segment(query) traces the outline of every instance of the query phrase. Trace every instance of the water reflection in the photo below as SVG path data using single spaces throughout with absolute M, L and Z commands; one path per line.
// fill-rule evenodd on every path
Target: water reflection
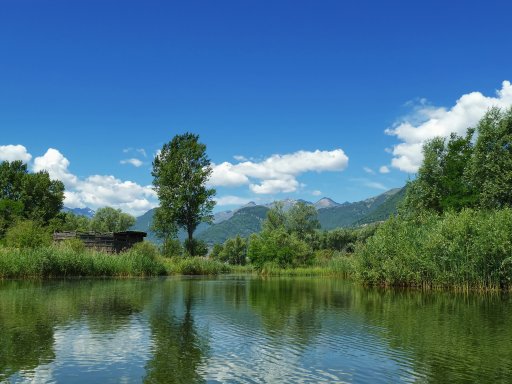
M 87 280 L 35 282 L 0 281 L 0 381 L 19 382 L 110 382 L 183 383 L 218 382 L 433 382 L 508 382 L 512 376 L 512 302 L 510 296 L 365 289 L 337 279 L 269 279 L 228 277 L 215 279 Z

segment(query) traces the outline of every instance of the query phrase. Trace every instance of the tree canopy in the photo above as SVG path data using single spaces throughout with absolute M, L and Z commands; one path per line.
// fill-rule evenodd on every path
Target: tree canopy
M 45 225 L 59 213 L 63 206 L 64 194 L 64 186 L 62 182 L 57 180 L 51 180 L 48 172 L 42 171 L 35 173 L 29 173 L 27 165 L 20 161 L 3 161 L 0 165 L 0 236 L 4 233 L 7 227 L 13 223 L 18 219 L 32 220 Z
M 464 138 L 453 133 L 448 140 L 438 137 L 427 142 L 423 148 L 424 158 L 415 180 L 408 183 L 407 192 L 404 207 L 406 212 L 414 213 L 423 210 L 435 211 L 439 213 L 452 210 L 457 211 L 468 207 L 491 208 L 512 207 L 512 138 L 512 108 L 504 111 L 497 108 L 493 108 L 488 111 L 475 128 L 468 128 Z
M 206 146 L 199 142 L 199 136 L 191 133 L 174 136 L 171 142 L 164 144 L 160 153 L 154 158 L 152 175 L 154 188 L 160 201 L 160 206 L 156 211 L 153 227 L 159 235 L 165 239 L 175 236 L 177 229 L 182 228 L 186 230 L 188 237 L 188 252 L 194 256 L 194 247 L 193 234 L 200 222 L 211 222 L 213 218 L 211 213 L 215 203 L 213 199 L 216 190 L 207 188 L 206 183 L 212 172 L 210 161 L 206 154 Z
M 91 221 L 90 226 L 91 230 L 99 232 L 115 232 L 124 231 L 128 230 L 131 226 L 135 224 L 135 218 L 127 213 L 123 213 L 120 209 L 115 209 L 111 207 L 105 207 L 97 210 L 94 216 Z

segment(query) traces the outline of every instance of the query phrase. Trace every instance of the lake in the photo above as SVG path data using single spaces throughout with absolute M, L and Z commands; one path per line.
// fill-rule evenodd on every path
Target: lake
M 336 278 L 269 278 L 224 276 L 217 278 L 181 278 L 106 280 L 98 279 L 32 282 L 26 281 L 0 281 L 0 381 L 48 383 L 196 383 L 318 383 L 477 382 L 512 383 L 512 300 L 509 294 L 468 294 L 445 292 L 369 289 Z

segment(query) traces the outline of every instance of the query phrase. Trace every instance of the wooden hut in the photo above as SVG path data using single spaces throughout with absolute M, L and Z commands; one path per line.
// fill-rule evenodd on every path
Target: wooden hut
M 53 235 L 53 240 L 57 243 L 71 239 L 80 239 L 85 244 L 86 248 L 93 249 L 109 253 L 118 253 L 131 248 L 135 244 L 143 241 L 147 234 L 146 232 L 134 231 L 112 232 L 107 233 L 89 232 L 83 232 L 70 231 L 66 232 L 55 232 Z

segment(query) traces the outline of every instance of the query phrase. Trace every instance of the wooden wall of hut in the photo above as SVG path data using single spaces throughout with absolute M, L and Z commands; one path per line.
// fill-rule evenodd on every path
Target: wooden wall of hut
M 72 239 L 80 239 L 84 244 L 86 248 L 109 253 L 117 253 L 128 250 L 135 244 L 143 241 L 147 233 L 136 231 L 112 232 L 108 233 L 86 232 L 79 232 L 70 231 L 66 232 L 55 232 L 53 235 L 53 240 L 57 243 Z

